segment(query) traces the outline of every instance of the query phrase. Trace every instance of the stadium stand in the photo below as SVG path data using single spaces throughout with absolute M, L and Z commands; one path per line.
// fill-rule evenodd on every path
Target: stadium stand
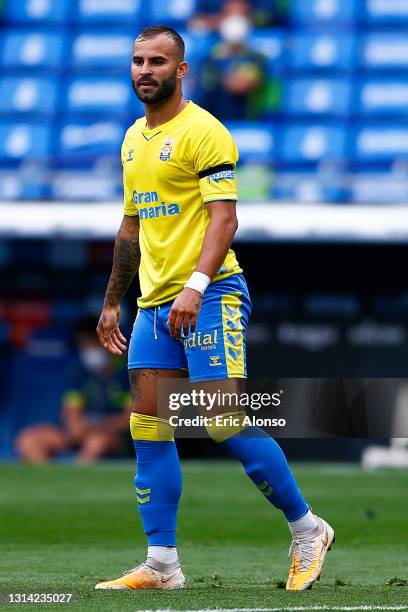
M 266 27 L 253 28 L 247 44 L 266 58 L 266 78 L 257 121 L 231 123 L 230 127 L 240 146 L 242 194 L 250 193 L 251 171 L 269 173 L 270 181 L 262 181 L 264 198 L 338 202 L 398 202 L 407 189 L 408 128 L 406 124 L 408 103 L 408 4 L 397 0 L 293 0 L 287 3 L 287 16 L 275 10 L 275 3 L 253 1 L 255 24 L 260 14 Z M 15 0 L 5 3 L 0 48 L 0 199 L 110 200 L 121 195 L 119 148 L 125 130 L 144 110 L 130 88 L 128 68 L 133 38 L 142 27 L 160 21 L 177 27 L 186 38 L 187 55 L 192 67 L 185 93 L 199 103 L 202 96 L 198 69 L 217 39 L 216 32 L 189 27 L 196 12 L 215 12 L 221 3 L 190 0 L 86 0 Z M 378 188 L 396 183 L 395 189 Z
M 249 203 L 244 213 L 259 215 L 258 202 L 283 201 L 278 214 L 290 202 L 335 204 L 335 212 L 354 211 L 352 204 L 383 205 L 408 202 L 408 2 L 397 0 L 251 0 L 255 26 L 248 37 L 247 46 L 265 57 L 265 83 L 254 114 L 232 121 L 222 115 L 240 149 L 240 198 Z M 196 28 L 195 15 L 216 15 L 223 0 L 4 0 L 0 33 L 0 202 L 36 200 L 40 206 L 76 210 L 76 202 L 89 201 L 90 226 L 94 220 L 92 203 L 119 201 L 122 193 L 120 147 L 125 130 L 144 110 L 132 91 L 128 74 L 133 39 L 141 28 L 159 21 L 175 26 L 183 35 L 191 71 L 185 85 L 185 95 L 200 103 L 203 97 L 200 69 L 219 38 L 214 28 Z M 60 396 L 67 383 L 67 367 L 73 355 L 69 336 L 80 316 L 98 311 L 111 259 L 112 243 L 96 244 L 85 230 L 78 230 L 74 239 L 59 240 L 59 229 L 45 240 L 19 240 L 17 231 L 0 242 L 0 300 L 0 457 L 14 457 L 13 436 L 22 426 L 41 419 L 57 422 Z M 304 298 L 295 281 L 298 259 L 286 249 L 275 253 L 276 260 L 287 262 L 275 288 L 264 289 L 264 267 L 258 268 L 258 261 L 270 261 L 249 243 L 246 253 L 254 295 L 254 319 L 249 340 L 252 364 L 262 373 L 262 364 L 279 363 L 281 376 L 293 375 L 294 364 L 302 362 L 301 376 L 314 375 L 315 371 L 332 376 L 343 359 L 353 375 L 404 375 L 407 299 L 403 272 L 398 275 L 403 293 L 390 298 L 376 280 L 360 295 L 369 270 L 381 269 L 367 254 L 364 266 L 358 267 L 362 252 L 343 260 L 359 270 L 347 274 L 346 296 L 342 294 L 330 268 Z M 392 264 L 381 261 L 385 280 L 392 279 Z M 124 322 L 134 315 L 134 298 L 123 312 Z M 313 207 L 297 207 L 306 218 Z M 380 217 L 378 234 L 381 240 L 384 217 Z M 27 372 L 24 386 L 20 385 L 22 371 Z M 287 269 L 289 256 L 297 263 Z M 261 232 L 254 239 L 266 240 Z

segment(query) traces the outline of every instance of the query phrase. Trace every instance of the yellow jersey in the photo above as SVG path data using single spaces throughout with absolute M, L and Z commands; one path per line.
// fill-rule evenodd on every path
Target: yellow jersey
M 180 113 L 167 122 L 153 129 L 146 128 L 146 117 L 137 120 L 126 132 L 121 151 L 124 187 L 124 215 L 139 217 L 141 261 L 139 271 L 141 296 L 138 300 L 138 307 L 150 308 L 175 299 L 181 291 L 198 263 L 204 237 L 210 218 L 206 203 L 221 200 L 237 200 L 236 177 L 235 169 L 238 158 L 237 148 L 229 132 L 216 118 L 190 100 Z M 217 281 L 242 271 L 231 248 L 212 281 Z

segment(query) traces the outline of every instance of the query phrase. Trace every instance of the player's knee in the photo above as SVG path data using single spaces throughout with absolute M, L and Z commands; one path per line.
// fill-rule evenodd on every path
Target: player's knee
M 238 434 L 248 426 L 245 423 L 245 417 L 246 415 L 244 411 L 235 411 L 214 416 L 210 418 L 206 425 L 206 429 L 209 436 L 217 443 L 221 443 Z
M 156 415 L 157 408 L 156 401 L 156 372 L 151 369 L 131 369 L 129 372 L 129 383 L 132 400 L 132 412 L 154 416 Z
M 130 418 L 130 431 L 133 440 L 156 441 L 174 441 L 174 429 L 167 420 L 150 415 L 132 412 Z
M 39 462 L 45 461 L 55 453 L 65 448 L 63 437 L 61 433 L 54 426 L 48 425 L 42 425 L 25 428 L 18 436 L 15 443 L 15 447 L 18 454 L 24 459 L 28 461 Z
M 132 393 L 132 412 L 142 414 L 148 415 L 155 416 L 157 410 L 155 402 L 147 400 L 142 397 L 137 397 L 135 398 Z
M 101 457 L 117 449 L 119 445 L 118 440 L 116 435 L 108 432 L 91 432 L 88 436 L 84 444 L 81 449 L 81 455 L 86 458 L 87 457 L 94 459 Z
M 31 431 L 25 428 L 17 437 L 15 443 L 15 447 L 18 454 L 24 457 L 31 448 L 33 444 L 32 435 Z
M 15 445 L 18 452 L 23 456 L 28 453 L 34 448 L 36 448 L 45 446 L 44 442 L 47 435 L 46 427 L 42 428 L 35 426 L 33 427 L 29 427 L 22 430 L 17 437 Z

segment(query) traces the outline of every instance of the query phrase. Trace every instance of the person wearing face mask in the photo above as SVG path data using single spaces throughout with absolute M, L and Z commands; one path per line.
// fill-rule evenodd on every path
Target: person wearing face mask
M 221 40 L 211 50 L 209 59 L 204 63 L 202 75 L 203 101 L 203 106 L 216 116 L 226 119 L 256 118 L 256 100 L 261 94 L 265 71 L 265 58 L 250 48 L 247 43 L 252 26 L 251 5 L 244 0 L 228 0 L 224 5 L 219 22 L 218 29 Z
M 288 17 L 289 9 L 289 0 L 250 0 L 249 2 L 252 12 L 252 18 L 255 28 L 269 27 L 286 22 Z M 221 16 L 220 9 L 223 10 L 222 2 L 219 0 L 197 0 L 196 12 L 192 17 L 189 23 L 189 27 L 194 30 L 217 30 Z
M 129 436 L 128 432 L 131 403 L 130 394 L 127 389 L 127 380 L 123 373 L 123 368 L 117 364 L 101 346 L 95 334 L 96 322 L 93 317 L 87 317 L 80 321 L 75 333 L 75 338 L 77 349 L 77 357 L 71 372 L 71 385 L 62 398 L 61 427 L 46 423 L 28 427 L 22 430 L 16 439 L 16 449 L 21 458 L 31 463 L 44 463 L 56 456 L 72 451 L 79 462 L 88 463 L 109 455 L 122 453 L 126 446 L 126 441 Z

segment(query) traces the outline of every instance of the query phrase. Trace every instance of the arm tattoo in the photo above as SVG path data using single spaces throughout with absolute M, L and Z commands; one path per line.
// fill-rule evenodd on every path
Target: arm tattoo
M 121 237 L 119 233 L 115 241 L 113 264 L 112 270 L 105 296 L 104 307 L 117 306 L 124 295 L 139 268 L 140 256 L 139 242 L 138 238 L 127 238 Z

